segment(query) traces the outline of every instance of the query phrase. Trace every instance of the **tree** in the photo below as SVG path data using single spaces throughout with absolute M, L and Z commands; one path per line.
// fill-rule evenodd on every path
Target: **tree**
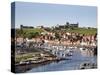
M 38 36 L 39 36 L 39 32 L 26 32 L 25 36 L 30 39 L 34 38 Z
M 60 39 L 60 35 L 56 32 L 55 34 L 55 38 L 58 39 Z

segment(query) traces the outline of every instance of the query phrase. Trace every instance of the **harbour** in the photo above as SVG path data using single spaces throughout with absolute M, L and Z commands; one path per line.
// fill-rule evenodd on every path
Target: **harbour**
M 32 59 L 32 58 L 22 62 L 22 60 L 19 65 L 16 65 L 16 72 L 20 73 L 21 72 L 39 72 L 52 71 L 56 71 L 71 70 L 75 70 L 80 69 L 78 70 L 85 69 L 90 69 L 97 68 L 97 57 L 94 53 L 94 51 L 89 48 L 89 50 L 87 47 L 81 48 L 83 47 L 72 47 L 60 46 L 62 45 L 58 46 L 51 46 L 47 44 L 41 45 L 41 46 L 38 44 L 39 45 L 35 44 L 32 46 L 41 51 L 45 52 L 43 53 L 40 53 L 40 55 L 39 57 L 44 57 L 40 59 Z M 94 48 L 91 48 L 95 50 L 95 46 Z M 46 53 L 48 54 L 43 54 Z

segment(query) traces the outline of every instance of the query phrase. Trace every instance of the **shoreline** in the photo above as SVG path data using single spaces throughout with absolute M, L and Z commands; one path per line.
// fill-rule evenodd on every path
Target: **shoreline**
M 22 73 L 27 72 L 27 71 L 32 69 L 33 68 L 45 65 L 49 64 L 53 62 L 59 62 L 65 60 L 71 60 L 69 59 L 56 59 L 54 60 L 47 60 L 42 62 L 36 63 L 25 64 L 19 65 L 15 65 L 15 72 L 18 73 Z
M 55 56 L 50 56 L 51 59 L 48 58 L 50 57 L 46 57 L 46 59 L 38 60 L 34 62 L 36 63 L 33 62 L 31 62 L 35 60 L 29 60 L 29 62 L 28 63 L 20 64 L 15 64 L 15 72 L 18 73 L 22 73 L 27 72 L 27 71 L 32 69 L 33 68 L 45 65 L 49 64 L 53 62 L 58 62 L 64 60 L 69 60 L 71 59 L 66 59 L 54 57 Z M 75 47 L 79 47 L 80 49 L 80 46 L 73 46 Z M 92 46 L 92 48 L 96 48 L 94 47 Z M 87 48 L 86 45 L 85 47 Z M 70 45 L 69 47 L 71 47 Z M 39 49 L 38 47 L 37 49 Z M 90 48 L 91 48 L 91 47 L 90 46 Z M 41 50 L 41 49 L 40 48 L 40 50 Z M 84 51 L 84 50 L 83 49 L 83 51 Z M 26 60 L 26 62 L 27 62 L 27 61 Z

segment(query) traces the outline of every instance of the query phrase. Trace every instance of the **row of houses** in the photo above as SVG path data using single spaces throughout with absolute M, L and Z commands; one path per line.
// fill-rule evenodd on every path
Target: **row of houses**
M 64 44 L 64 42 L 67 46 L 68 42 L 70 44 L 79 44 L 82 45 L 80 44 L 85 45 L 87 44 L 88 45 L 92 44 L 96 45 L 97 41 L 97 34 L 93 35 L 84 35 L 77 33 L 73 33 L 69 32 L 61 33 L 62 32 L 57 33 L 58 36 L 59 34 L 59 38 L 56 38 L 56 35 L 55 33 L 51 32 L 42 32 L 40 36 L 35 38 L 30 39 L 26 38 L 26 41 L 29 42 L 33 41 L 36 42 L 43 42 L 44 40 L 44 42 L 48 41 L 48 43 L 52 43 L 50 42 L 55 43 L 59 42 L 59 44 Z M 15 40 L 18 42 L 22 42 L 25 41 L 21 38 Z

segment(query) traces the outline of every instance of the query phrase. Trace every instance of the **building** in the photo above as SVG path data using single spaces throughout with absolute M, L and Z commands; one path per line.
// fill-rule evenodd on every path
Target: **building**
M 66 22 L 66 24 L 62 25 L 56 24 L 58 25 L 54 28 L 60 29 L 64 29 L 66 28 L 77 27 L 78 28 L 79 27 L 79 23 L 74 24 L 76 23 L 72 23 Z
M 37 28 L 41 29 L 45 27 L 43 26 L 37 26 L 36 28 Z
M 26 26 L 20 25 L 20 29 L 26 28 L 30 28 L 28 29 L 33 28 L 35 27 L 30 26 Z

